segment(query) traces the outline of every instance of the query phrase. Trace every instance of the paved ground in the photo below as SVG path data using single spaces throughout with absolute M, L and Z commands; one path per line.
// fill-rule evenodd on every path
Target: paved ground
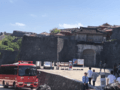
M 63 76 L 67 78 L 74 79 L 72 80 L 82 81 L 82 76 L 85 74 L 83 73 L 88 71 L 88 67 L 83 68 L 81 67 L 74 67 L 73 70 L 61 70 L 62 69 L 58 70 L 53 70 L 41 69 L 39 70 L 46 72 L 59 75 Z M 98 77 L 97 76 L 96 86 L 100 86 L 100 73 Z M 106 69 L 105 73 L 106 77 L 109 75 L 110 71 L 110 69 Z M 92 70 L 95 69 L 96 73 L 99 73 L 100 69 L 99 71 L 99 68 L 92 68 Z M 74 70 L 75 69 L 84 69 L 82 70 Z M 103 70 L 102 71 L 103 73 Z

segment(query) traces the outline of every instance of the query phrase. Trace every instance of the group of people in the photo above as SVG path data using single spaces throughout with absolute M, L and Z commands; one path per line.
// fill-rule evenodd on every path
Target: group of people
M 91 79 L 93 82 L 93 86 L 95 86 L 95 83 L 97 78 L 99 74 L 95 73 L 95 70 L 92 71 L 90 66 L 88 72 L 85 72 L 83 77 L 82 78 L 82 82 L 84 83 L 83 88 L 83 90 L 89 89 L 88 88 L 88 82 L 91 86 Z M 119 75 L 116 79 L 116 75 L 115 77 L 114 72 L 113 69 L 110 73 L 110 75 L 108 75 L 107 80 L 107 85 L 109 85 L 113 83 L 117 83 L 116 82 L 120 83 L 120 77 Z M 119 66 L 117 67 L 120 67 L 120 63 Z M 119 69 L 118 68 L 118 70 L 119 70 Z
M 89 89 L 88 88 L 88 81 L 91 86 L 91 79 L 93 82 L 93 86 L 95 86 L 95 84 L 96 80 L 98 76 L 97 72 L 96 74 L 94 69 L 92 72 L 91 68 L 90 66 L 88 72 L 85 72 L 83 78 L 82 76 L 82 81 L 84 84 L 83 86 L 83 90 Z M 88 73 L 88 77 L 87 75 Z
M 120 62 L 117 66 L 116 62 L 113 66 L 113 73 L 115 76 L 116 74 L 118 78 L 120 74 Z M 100 68 L 100 72 L 101 72 L 103 67 L 104 71 L 104 73 L 107 65 L 107 64 L 105 61 L 103 64 L 101 60 L 99 64 Z

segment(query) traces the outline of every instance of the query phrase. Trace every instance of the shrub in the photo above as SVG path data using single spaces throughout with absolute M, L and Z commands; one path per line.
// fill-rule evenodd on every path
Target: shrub
M 60 30 L 56 28 L 55 27 L 52 31 L 51 29 L 51 33 L 58 34 L 56 33 L 60 33 L 61 30 Z
M 14 36 L 6 36 L 2 41 L 2 43 L 0 43 L 0 50 L 11 50 L 9 51 L 19 50 L 21 45 L 22 39 L 22 38 L 19 39 L 15 42 L 12 41 L 18 38 Z
M 13 51 L 15 50 L 12 48 L 7 48 L 4 50 Z

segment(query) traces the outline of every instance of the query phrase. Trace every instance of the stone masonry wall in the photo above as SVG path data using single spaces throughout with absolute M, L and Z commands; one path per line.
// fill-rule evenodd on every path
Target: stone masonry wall
M 68 62 L 68 61 L 73 59 L 74 57 L 75 59 L 76 51 L 76 41 L 72 40 L 73 39 L 66 37 L 62 38 L 47 36 L 49 37 L 32 37 L 24 36 L 23 38 L 22 45 L 20 53 L 20 60 L 33 61 L 34 61 L 35 64 L 35 61 L 57 61 L 59 57 L 59 61 L 62 62 Z
M 111 67 L 112 68 L 114 64 L 114 63 L 118 63 L 116 64 L 120 63 L 120 40 L 115 40 L 117 41 L 107 42 L 103 45 L 102 58 L 102 60 L 107 62 L 107 67 Z
M 57 59 L 57 38 L 55 37 L 32 37 L 24 36 L 23 38 L 20 54 L 20 60 L 29 61 L 33 61 L 35 63 L 37 61 L 56 61 Z
M 120 63 L 120 26 L 119 28 L 115 28 L 114 27 L 113 32 L 111 36 L 112 41 L 110 42 L 105 42 L 103 46 L 103 51 L 101 52 L 102 56 L 102 58 L 101 56 L 102 60 L 107 62 L 107 67 L 111 67 L 111 69 L 116 62 L 117 64 Z
M 1 51 L 0 52 L 1 52 L 0 57 L 0 65 L 3 64 L 10 64 L 14 63 L 16 58 L 18 54 L 18 51 L 13 51 L 15 52 L 3 50 Z
M 39 77 L 39 84 L 42 85 L 46 84 L 50 86 L 51 88 L 51 90 L 83 90 L 83 83 L 77 82 L 73 80 L 71 80 L 61 76 L 53 74 L 42 72 L 41 73 L 38 77 Z
M 73 58 L 76 58 L 76 54 L 77 50 L 76 41 L 69 38 L 67 39 L 62 38 L 58 38 L 58 53 L 59 57 L 58 55 L 59 61 L 63 62 L 67 62 L 71 60 L 73 60 Z
M 120 27 L 119 28 L 115 28 L 114 27 L 113 32 L 111 36 L 111 39 L 115 39 L 120 40 Z

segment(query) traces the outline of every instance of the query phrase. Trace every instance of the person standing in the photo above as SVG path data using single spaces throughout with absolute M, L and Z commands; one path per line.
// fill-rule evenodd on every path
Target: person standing
M 117 74 L 118 76 L 118 70 L 116 62 L 113 67 L 113 74 L 116 75 Z
M 116 81 L 119 83 L 120 83 L 120 77 L 118 77 Z
M 118 78 L 120 74 L 120 64 L 119 62 L 118 69 Z
M 91 85 L 92 74 L 93 72 L 92 73 L 91 68 L 90 66 L 88 72 L 89 84 Z
M 114 83 L 116 81 L 116 77 L 113 75 L 113 71 L 112 70 L 110 75 L 108 75 L 107 80 L 107 85 L 110 84 Z
M 106 67 L 106 63 L 105 61 L 103 65 L 104 71 L 105 72 Z
M 95 73 L 95 70 L 93 70 L 92 77 L 93 82 L 93 86 L 95 86 L 96 78 L 97 80 L 98 75 L 99 74 Z
M 89 89 L 88 88 L 88 80 L 87 73 L 85 72 L 83 77 L 82 78 L 82 82 L 84 83 L 83 86 L 83 90 Z
M 100 68 L 100 73 L 102 69 L 102 62 L 101 60 L 99 64 Z
M 72 62 L 70 60 L 69 65 L 69 70 L 72 70 Z

